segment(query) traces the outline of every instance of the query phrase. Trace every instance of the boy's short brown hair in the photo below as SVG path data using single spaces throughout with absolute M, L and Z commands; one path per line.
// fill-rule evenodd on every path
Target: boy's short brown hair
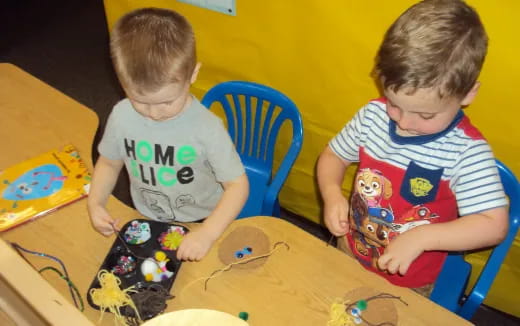
M 123 88 L 131 88 L 135 91 L 141 92 L 155 91 L 167 84 L 175 82 L 182 82 L 190 79 L 196 65 L 196 53 L 194 33 L 190 24 L 183 16 L 171 10 L 156 8 L 141 8 L 128 13 L 118 20 L 111 33 L 110 49 L 115 69 Z
M 424 0 L 407 9 L 392 25 L 386 33 L 377 55 L 376 60 L 375 72 L 378 76 L 384 89 L 390 89 L 396 93 L 400 88 L 413 91 L 420 88 L 437 88 L 440 97 L 449 96 L 464 98 L 472 88 L 476 82 L 486 56 L 488 39 L 484 28 L 476 11 L 461 0 Z

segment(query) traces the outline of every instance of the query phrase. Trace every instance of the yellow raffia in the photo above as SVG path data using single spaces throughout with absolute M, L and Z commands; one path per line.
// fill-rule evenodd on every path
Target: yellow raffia
M 92 288 L 89 292 L 93 303 L 100 307 L 101 314 L 100 316 L 99 323 L 102 320 L 104 312 L 107 310 L 114 314 L 116 326 L 118 322 L 123 325 L 127 325 L 125 319 L 120 312 L 120 308 L 128 305 L 135 311 L 137 318 L 141 321 L 137 308 L 128 293 L 133 293 L 137 292 L 134 286 L 129 287 L 123 290 L 120 289 L 121 280 L 111 272 L 103 269 L 99 271 L 97 277 L 102 288 Z
M 328 322 L 327 321 L 327 326 L 356 326 L 356 325 L 352 317 L 345 311 L 346 305 L 349 301 L 342 301 L 341 299 L 337 299 L 336 301 L 332 303 L 330 310 L 330 315 L 329 313 L 330 318 Z

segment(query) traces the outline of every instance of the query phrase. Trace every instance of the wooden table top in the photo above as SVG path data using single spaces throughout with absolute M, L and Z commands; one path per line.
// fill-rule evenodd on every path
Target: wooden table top
M 368 287 L 379 292 L 387 292 L 402 298 L 408 305 L 394 304 L 397 310 L 399 325 L 462 325 L 468 322 L 410 290 L 393 286 L 385 280 L 363 269 L 356 261 L 308 233 L 283 220 L 271 217 L 255 217 L 235 221 L 201 262 L 184 262 L 174 283 L 171 293 L 177 297 L 168 302 L 168 311 L 197 308 L 219 310 L 236 316 L 241 311 L 249 312 L 249 325 L 326 325 L 329 318 L 329 309 L 334 300 L 357 288 Z M 0 110 L 4 119 L 4 127 L 0 128 L 1 144 L 0 169 L 43 152 L 70 143 L 74 144 L 92 169 L 90 160 L 92 142 L 98 122 L 94 112 L 10 64 L 0 64 Z M 84 314 L 77 317 L 75 324 L 97 323 L 100 312 L 87 305 L 86 292 L 115 238 L 106 238 L 94 231 L 90 224 L 84 199 L 34 221 L 0 234 L 3 240 L 15 242 L 26 248 L 57 256 L 65 263 L 70 276 L 82 295 L 86 306 Z M 66 283 L 54 274 L 48 273 L 41 277 L 24 262 L 24 267 L 17 267 L 20 259 L 4 242 L 0 242 L 0 278 L 4 279 L 32 305 L 34 309 L 52 324 L 69 324 L 66 318 L 74 318 L 72 300 Z M 218 256 L 219 245 L 228 234 L 240 226 L 251 226 L 263 231 L 272 243 L 283 240 L 291 248 L 278 250 L 267 258 L 264 265 L 251 269 L 231 269 L 210 280 L 205 291 L 203 282 L 194 280 L 207 278 L 216 270 L 224 266 Z M 112 197 L 108 205 L 109 212 L 125 222 L 142 216 Z M 51 264 L 48 259 L 27 255 L 29 262 L 37 268 Z M 113 317 L 106 313 L 102 325 L 113 325 Z M 187 225 L 194 229 L 198 225 Z

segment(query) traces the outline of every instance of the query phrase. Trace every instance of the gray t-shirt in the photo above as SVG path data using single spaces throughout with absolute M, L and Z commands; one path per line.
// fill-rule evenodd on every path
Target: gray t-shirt
M 145 118 L 135 111 L 128 99 L 124 99 L 115 105 L 109 117 L 103 137 L 98 147 L 99 153 L 106 158 L 113 160 L 123 160 L 130 176 L 131 195 L 135 206 L 140 213 L 152 219 L 165 222 L 176 221 L 187 222 L 199 220 L 208 216 L 221 198 L 223 189 L 220 183 L 234 180 L 245 172 L 239 156 L 221 120 L 203 106 L 197 99 L 193 98 L 191 105 L 173 119 L 158 122 Z

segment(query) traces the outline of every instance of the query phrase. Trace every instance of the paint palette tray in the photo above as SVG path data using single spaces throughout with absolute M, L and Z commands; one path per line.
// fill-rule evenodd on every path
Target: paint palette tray
M 159 285 L 169 292 L 180 268 L 182 262 L 176 258 L 177 248 L 184 235 L 189 231 L 186 227 L 176 224 L 171 224 L 145 219 L 135 219 L 124 225 L 119 233 L 98 271 L 105 270 L 111 272 L 121 280 L 120 288 L 124 290 L 133 285 L 136 291 L 155 288 Z M 87 292 L 87 300 L 92 308 L 101 309 L 92 300 L 90 293 L 91 289 L 100 289 L 101 287 L 97 272 Z M 120 314 L 133 317 L 131 309 L 121 309 Z M 154 316 L 140 316 L 145 320 Z

